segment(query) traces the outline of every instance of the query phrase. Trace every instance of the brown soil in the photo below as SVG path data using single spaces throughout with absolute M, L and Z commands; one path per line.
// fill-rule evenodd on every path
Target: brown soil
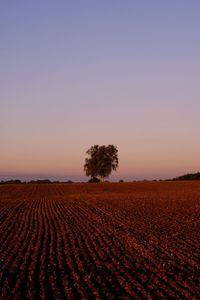
M 40 184 L 0 185 L 0 299 L 138 299 L 199 299 L 200 287 L 200 182 L 144 182 L 138 183 L 71 184 L 54 184 L 44 185 Z

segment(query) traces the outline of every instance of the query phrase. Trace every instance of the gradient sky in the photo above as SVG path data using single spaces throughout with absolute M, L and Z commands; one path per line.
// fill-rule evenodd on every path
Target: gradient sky
M 94 144 L 116 144 L 119 150 L 119 170 L 110 178 L 114 180 L 121 179 L 166 178 L 200 170 L 200 116 L 200 0 L 170 0 L 166 1 L 156 0 L 117 0 L 85 1 L 49 0 L 19 1 L 3 0 L 0 4 L 0 179 L 15 177 L 45 177 L 85 180 L 83 165 L 87 149 Z

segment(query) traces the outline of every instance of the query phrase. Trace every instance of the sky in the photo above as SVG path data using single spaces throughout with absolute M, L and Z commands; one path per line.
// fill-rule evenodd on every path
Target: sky
M 83 167 L 87 149 L 95 144 L 102 145 L 115 144 L 119 152 L 119 169 L 112 173 L 111 180 L 132 180 L 170 178 L 190 172 L 200 171 L 200 140 L 199 136 L 200 120 L 200 0 L 170 0 L 166 1 L 156 0 L 100 0 L 58 0 L 36 0 L 32 1 L 22 0 L 1 0 L 0 5 L 0 179 L 19 178 L 29 179 L 46 177 L 64 180 L 86 180 Z

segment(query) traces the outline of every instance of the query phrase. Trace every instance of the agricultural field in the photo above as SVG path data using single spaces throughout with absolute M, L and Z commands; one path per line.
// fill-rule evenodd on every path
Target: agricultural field
M 80 184 L 36 184 L 0 185 L 0 299 L 149 299 L 199 299 L 200 291 L 200 182 L 168 182 L 161 182 Z

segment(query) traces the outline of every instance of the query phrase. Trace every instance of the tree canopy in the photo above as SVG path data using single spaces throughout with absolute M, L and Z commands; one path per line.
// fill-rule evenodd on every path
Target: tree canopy
M 118 158 L 118 150 L 116 146 L 112 145 L 105 146 L 105 145 L 100 146 L 98 145 L 94 145 L 88 149 L 86 153 L 90 156 L 89 157 L 85 159 L 84 170 L 85 171 L 87 176 L 95 177 L 99 177 L 102 182 L 105 178 L 109 177 L 112 171 L 117 169 L 119 161 Z

